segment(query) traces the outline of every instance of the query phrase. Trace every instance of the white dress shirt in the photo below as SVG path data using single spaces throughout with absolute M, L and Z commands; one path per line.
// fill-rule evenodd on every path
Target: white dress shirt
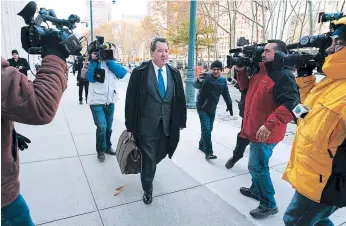
M 165 89 L 166 92 L 167 90 L 167 67 L 165 64 L 162 68 L 162 72 L 161 72 L 163 77 Z M 154 68 L 155 72 L 158 83 L 159 85 L 158 74 L 159 72 L 157 71 L 161 68 L 158 66 L 153 62 L 152 61 Z

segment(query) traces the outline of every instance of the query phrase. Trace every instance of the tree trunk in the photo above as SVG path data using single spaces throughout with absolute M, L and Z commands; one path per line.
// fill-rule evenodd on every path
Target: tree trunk
M 285 1 L 283 5 L 283 10 L 282 25 L 280 34 L 280 38 L 278 39 L 282 40 L 283 39 L 283 35 L 284 33 L 286 20 L 287 8 L 287 2 L 288 4 L 287 0 L 283 0 Z
M 251 28 L 252 26 L 251 38 L 251 42 L 254 42 L 254 34 L 255 24 L 252 20 L 252 24 Z M 254 2 L 251 2 L 251 8 L 253 19 L 254 21 L 255 19 L 254 4 L 253 6 Z
M 236 9 L 237 9 L 236 5 L 236 1 L 231 2 L 233 3 L 233 13 L 232 24 L 233 30 L 232 28 L 233 38 L 233 44 L 231 48 L 235 47 L 236 45 L 236 18 L 237 14 Z
M 262 10 L 262 22 L 263 26 L 262 31 L 262 43 L 266 42 L 266 20 L 264 6 L 264 1 L 262 0 L 262 8 L 261 6 Z
M 310 0 L 308 0 L 307 3 L 309 6 L 309 35 L 311 36 L 313 33 L 313 15 L 311 14 L 313 14 L 312 10 L 313 12 L 312 5 L 312 1 Z
M 259 36 L 258 38 L 259 27 L 257 23 L 256 24 L 256 43 L 258 43 L 258 42 Z M 255 21 L 258 21 L 258 6 L 256 3 L 255 6 L 256 12 L 255 17 Z
M 300 32 L 299 39 L 301 39 L 303 31 L 305 19 L 306 17 L 306 13 L 308 4 L 308 0 L 306 0 L 305 9 L 303 20 L 301 24 L 301 28 Z
M 279 25 L 279 20 L 277 20 L 275 31 L 275 37 L 274 35 L 273 39 L 276 39 Z M 280 0 L 279 8 L 277 14 L 278 15 L 274 18 L 279 18 L 280 14 L 282 1 Z

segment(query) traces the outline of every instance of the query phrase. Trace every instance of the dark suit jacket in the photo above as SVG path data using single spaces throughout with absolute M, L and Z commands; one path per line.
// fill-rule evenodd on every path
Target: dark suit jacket
M 145 100 L 148 94 L 148 89 L 149 69 L 151 65 L 151 61 L 145 62 L 140 66 L 134 69 L 131 75 L 127 90 L 126 96 L 125 107 L 125 124 L 128 132 L 132 132 L 137 142 L 140 135 L 141 115 L 144 108 Z M 168 70 L 170 70 L 172 77 L 174 85 L 172 104 L 171 111 L 171 120 L 169 142 L 169 147 L 167 151 L 170 159 L 172 157 L 179 141 L 180 135 L 180 129 L 186 127 L 186 121 L 187 115 L 186 106 L 186 102 L 183 85 L 180 73 L 179 71 L 168 65 L 167 66 Z

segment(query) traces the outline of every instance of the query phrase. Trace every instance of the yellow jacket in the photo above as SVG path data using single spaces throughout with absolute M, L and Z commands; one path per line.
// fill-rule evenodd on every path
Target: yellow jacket
M 296 79 L 297 83 L 300 89 L 301 101 L 311 110 L 304 119 L 299 120 L 292 147 L 291 157 L 286 170 L 282 178 L 287 181 L 300 193 L 313 201 L 335 206 L 346 206 L 346 48 L 327 57 L 323 69 L 326 76 L 321 82 L 316 84 L 316 80 L 315 76 L 310 76 Z

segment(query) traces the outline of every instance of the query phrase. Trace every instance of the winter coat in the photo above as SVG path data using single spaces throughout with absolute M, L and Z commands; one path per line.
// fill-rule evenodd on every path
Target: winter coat
M 127 74 L 127 70 L 119 64 L 112 60 L 106 61 L 108 62 L 102 61 L 91 61 L 87 73 L 87 80 L 91 83 L 89 84 L 88 103 L 91 105 L 95 105 L 110 104 L 115 103 L 117 99 L 116 84 L 116 79 L 121 79 Z M 93 77 L 95 68 L 101 68 L 105 70 L 105 78 L 104 83 L 96 82 Z
M 323 67 L 323 71 L 327 77 L 317 84 L 315 76 L 296 78 L 300 89 L 301 99 L 302 103 L 308 107 L 310 111 L 304 118 L 299 120 L 292 147 L 291 156 L 286 170 L 284 174 L 283 179 L 288 181 L 297 191 L 306 197 L 316 202 L 326 204 L 331 206 L 346 207 L 346 47 L 344 49 L 327 57 Z
M 14 129 L 14 122 L 17 122 L 32 125 L 40 125 L 47 124 L 52 121 L 56 113 L 62 95 L 67 86 L 67 64 L 58 57 L 50 55 L 43 58 L 41 68 L 37 73 L 34 81 L 29 81 L 26 76 L 13 67 L 3 57 L 1 60 L 1 148 L 1 207 L 4 207 L 12 203 L 17 197 L 19 193 L 19 159 L 16 133 Z
M 138 67 L 133 70 L 131 75 L 126 94 L 125 111 L 125 124 L 128 132 L 133 133 L 135 140 L 139 141 L 140 132 L 139 129 L 141 124 L 140 119 L 142 109 L 148 94 L 147 88 L 148 88 L 149 69 L 151 64 L 151 60 L 147 62 L 144 62 Z M 186 119 L 187 117 L 186 102 L 183 85 L 181 77 L 180 72 L 176 69 L 167 64 L 167 67 L 170 71 L 172 75 L 174 84 L 174 96 L 172 101 L 171 116 L 171 120 L 169 142 L 169 146 L 166 154 L 168 154 L 169 158 L 172 158 L 180 138 L 180 129 L 186 128 Z
M 299 102 L 299 94 L 297 85 L 293 73 L 288 69 L 274 69 L 270 64 L 261 62 L 259 73 L 249 78 L 244 72 L 238 72 L 238 80 L 241 80 L 240 84 L 243 89 L 247 89 L 243 122 L 240 136 L 254 142 L 259 142 L 256 137 L 256 133 L 263 124 L 271 133 L 268 139 L 263 143 L 271 144 L 280 142 L 284 137 L 288 123 L 293 120 L 293 115 L 292 110 Z
M 232 101 L 229 92 L 226 78 L 222 77 L 216 78 L 211 75 L 212 74 L 205 73 L 202 79 L 203 79 L 201 83 L 199 80 L 195 80 L 194 87 L 199 90 L 197 97 L 197 109 L 202 110 L 209 113 L 215 113 L 217 105 L 219 101 L 220 95 L 222 95 L 226 103 L 227 107 L 227 108 L 232 109 Z

